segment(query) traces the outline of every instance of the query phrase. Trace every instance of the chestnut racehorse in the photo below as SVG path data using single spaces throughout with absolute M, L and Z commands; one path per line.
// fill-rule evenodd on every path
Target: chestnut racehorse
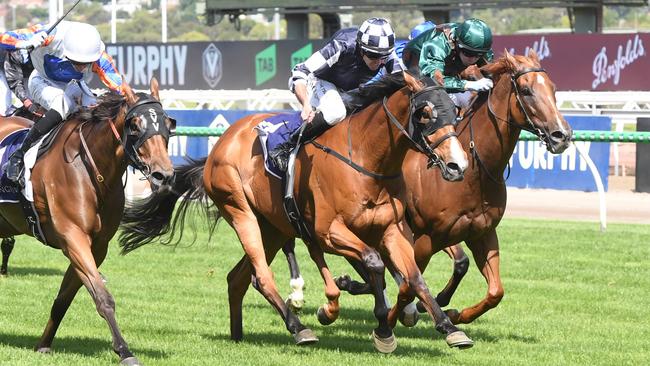
M 536 134 L 552 153 L 559 154 L 569 146 L 573 131 L 556 107 L 555 86 L 541 66 L 536 53 L 531 50 L 527 57 L 507 53 L 493 63 L 482 67 L 481 72 L 492 77 L 496 84 L 490 94 L 484 93 L 478 96 L 456 130 L 470 160 L 463 182 L 450 183 L 442 179 L 433 171 L 427 169 L 427 159 L 414 151 L 408 151 L 402 170 L 407 201 L 407 218 L 415 238 L 415 257 L 421 272 L 425 270 L 432 255 L 444 249 L 455 259 L 454 271 L 447 285 L 435 298 L 441 306 L 446 306 L 467 269 L 469 262 L 459 243 L 464 241 L 472 251 L 475 262 L 488 284 L 487 296 L 478 303 L 459 312 L 453 309 L 445 311 L 454 323 L 469 323 L 499 303 L 504 293 L 499 271 L 499 245 L 496 228 L 504 214 L 506 205 L 506 187 L 503 177 L 522 129 Z M 340 287 L 354 294 L 370 293 L 370 286 L 350 280 L 347 275 L 336 279 Z M 409 326 L 416 321 L 415 307 L 409 307 L 410 311 L 403 315 Z M 291 266 L 296 266 L 290 243 L 284 248 Z
M 125 199 L 122 178 L 129 164 L 141 170 L 149 180 L 153 190 L 167 190 L 175 172 L 167 151 L 167 142 L 174 122 L 165 115 L 158 97 L 158 82 L 154 79 L 151 84 L 151 95 L 143 93 L 135 94 L 126 84 L 124 96 L 112 93 L 101 95 L 98 106 L 74 114 L 65 121 L 51 146 L 37 162 L 32 171 L 33 203 L 41 224 L 45 240 L 49 246 L 59 249 L 70 261 L 57 296 L 52 306 L 49 319 L 41 338 L 36 347 L 37 352 L 50 352 L 55 334 L 66 312 L 81 286 L 85 286 L 95 303 L 97 311 L 107 322 L 112 336 L 112 347 L 123 365 L 140 365 L 122 336 L 115 317 L 115 301 L 107 289 L 98 271 L 107 254 L 109 241 L 117 231 L 124 207 Z M 20 204 L 3 202 L 0 206 L 0 237 L 6 237 L 21 234 L 31 234 Z M 30 127 L 33 122 L 19 117 L 8 117 L 0 122 L 0 139 L 17 130 Z
M 407 73 L 387 77 L 361 91 L 376 100 L 371 105 L 341 122 L 300 150 L 296 159 L 294 194 L 313 242 L 307 241 L 310 254 L 318 266 L 325 284 L 328 303 L 319 309 L 319 320 L 324 324 L 332 323 L 339 315 L 339 291 L 324 260 L 323 251 L 358 261 L 370 275 L 375 302 L 374 314 L 380 325 L 373 331 L 375 347 L 382 352 L 392 352 L 396 346 L 383 296 L 385 257 L 404 277 L 407 283 L 400 291 L 399 299 L 416 294 L 434 320 L 438 331 L 445 334 L 448 345 L 464 348 L 474 343 L 451 323 L 432 297 L 415 263 L 410 231 L 403 221 L 404 210 L 400 175 L 403 158 L 414 142 L 434 162 L 438 163 L 444 176 L 452 180 L 460 180 L 467 160 L 453 133 L 455 121 L 453 105 L 443 103 L 443 98 L 448 98 L 440 86 L 425 86 Z M 284 213 L 282 183 L 265 172 L 262 150 L 253 128 L 270 115 L 253 115 L 244 118 L 229 127 L 206 158 L 178 169 L 174 189 L 167 194 L 155 194 L 126 210 L 120 243 L 127 252 L 151 241 L 154 237 L 182 230 L 189 199 L 181 203 L 172 221 L 172 212 L 177 199 L 183 194 L 201 200 L 207 195 L 215 203 L 220 214 L 235 230 L 246 254 L 228 275 L 231 339 L 242 340 L 242 301 L 254 274 L 254 286 L 278 312 L 298 345 L 318 341 L 313 332 L 304 326 L 279 295 L 269 265 L 284 242 L 297 235 Z M 446 110 L 433 110 L 431 105 L 447 106 Z

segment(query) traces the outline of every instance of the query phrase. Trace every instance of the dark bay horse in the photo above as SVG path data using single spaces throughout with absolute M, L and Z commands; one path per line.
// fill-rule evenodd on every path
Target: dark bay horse
M 319 309 L 318 319 L 324 324 L 332 323 L 339 315 L 339 291 L 325 262 L 323 251 L 353 259 L 361 264 L 370 275 L 375 302 L 374 314 L 380 324 L 373 332 L 375 347 L 382 352 L 392 352 L 397 345 L 388 322 L 388 310 L 383 299 L 384 265 L 382 258 L 388 259 L 406 280 L 399 299 L 418 296 L 435 322 L 437 330 L 446 335 L 447 344 L 454 347 L 469 347 L 473 342 L 449 321 L 429 292 L 414 260 L 410 231 L 403 221 L 404 209 L 400 176 L 402 162 L 414 139 L 431 160 L 440 163 L 442 174 L 449 179 L 460 179 L 467 159 L 453 133 L 455 121 L 452 104 L 448 110 L 437 110 L 438 119 L 433 118 L 432 104 L 441 105 L 441 98 L 448 98 L 439 86 L 425 86 L 407 73 L 385 78 L 364 90 L 377 101 L 333 127 L 299 152 L 296 162 L 294 193 L 313 241 L 307 245 L 311 256 L 318 266 L 325 284 L 325 292 L 328 302 Z M 279 295 L 269 265 L 284 242 L 297 235 L 283 211 L 282 183 L 265 172 L 262 150 L 253 128 L 270 115 L 253 115 L 244 118 L 229 127 L 216 144 L 207 158 L 178 169 L 173 190 L 167 194 L 156 193 L 125 211 L 120 242 L 126 252 L 149 242 L 155 237 L 182 229 L 189 200 L 182 201 L 172 221 L 172 212 L 176 202 L 182 194 L 202 201 L 206 195 L 216 204 L 220 215 L 235 229 L 246 254 L 228 275 L 231 339 L 242 340 L 242 301 L 254 274 L 254 286 L 278 312 L 298 345 L 318 341 L 313 332 L 304 326 Z M 348 153 L 358 170 L 327 152 L 325 147 L 343 154 Z M 420 138 L 405 131 L 421 131 Z
M 459 312 L 453 309 L 445 311 L 454 323 L 469 323 L 499 303 L 504 293 L 499 272 L 499 245 L 496 228 L 504 214 L 506 205 L 506 188 L 503 176 L 522 129 L 535 133 L 552 153 L 559 154 L 569 146 L 573 131 L 556 107 L 555 86 L 541 66 L 535 52 L 531 50 L 527 57 L 507 53 L 493 63 L 483 67 L 481 71 L 494 79 L 495 85 L 490 94 L 480 94 L 456 129 L 470 162 L 463 181 L 458 183 L 450 183 L 442 179 L 432 170 L 427 169 L 427 159 L 412 151 L 408 152 L 402 168 L 406 198 L 408 223 L 414 234 L 416 262 L 423 273 L 432 255 L 444 249 L 456 259 L 454 272 L 448 284 L 435 298 L 441 306 L 446 306 L 468 266 L 469 261 L 460 246 L 456 244 L 464 241 L 472 251 L 475 262 L 488 284 L 487 296 L 478 303 Z M 340 277 L 337 282 L 343 289 L 357 293 L 369 293 L 369 286 Z M 409 326 L 416 321 L 415 307 L 410 307 L 411 312 L 404 314 Z
M 127 84 L 124 96 L 111 93 L 102 95 L 97 106 L 72 115 L 64 123 L 50 148 L 37 162 L 32 171 L 34 206 L 40 220 L 44 237 L 48 245 L 59 249 L 70 261 L 58 294 L 52 306 L 49 320 L 35 350 L 49 353 L 56 332 L 64 316 L 80 287 L 85 286 L 95 303 L 97 311 L 107 322 L 112 336 L 112 347 L 123 365 L 139 365 L 122 336 L 115 319 L 115 301 L 105 286 L 98 271 L 107 254 L 108 244 L 118 228 L 125 202 L 122 178 L 129 164 L 141 169 L 150 182 L 152 190 L 167 190 L 175 173 L 167 151 L 168 136 L 175 122 L 165 115 L 158 97 L 158 82 L 154 79 L 151 84 L 151 95 L 143 93 L 134 94 Z M 4 237 L 22 234 L 31 235 L 20 204 L 2 203 L 0 207 L 0 236 Z M 30 127 L 31 121 L 18 117 L 4 118 L 0 124 L 0 139 L 19 129 Z

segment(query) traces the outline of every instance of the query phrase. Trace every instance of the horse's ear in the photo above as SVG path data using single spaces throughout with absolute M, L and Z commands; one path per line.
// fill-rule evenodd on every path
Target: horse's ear
M 159 92 L 159 84 L 156 78 L 154 77 L 152 77 L 150 84 L 150 86 L 151 96 L 157 100 L 158 101 L 160 101 Z
M 536 51 L 532 48 L 530 48 L 527 55 L 535 64 L 539 65 L 539 59 Z
M 122 89 L 124 93 L 127 103 L 127 104 L 132 105 L 136 103 L 137 99 L 133 91 L 130 86 L 127 82 L 123 75 L 122 76 Z
M 514 56 L 506 49 L 504 51 L 504 59 L 508 67 L 511 71 L 516 71 L 517 69 L 517 64 L 518 64 Z
M 423 88 L 423 84 L 421 83 L 415 78 L 407 72 L 404 71 L 403 74 L 405 82 L 407 86 L 412 92 L 416 92 L 422 89 Z

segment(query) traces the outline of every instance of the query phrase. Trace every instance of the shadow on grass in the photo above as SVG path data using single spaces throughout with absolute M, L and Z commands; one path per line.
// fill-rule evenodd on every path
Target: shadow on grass
M 339 331 L 328 331 L 325 329 L 317 329 L 316 332 L 319 338 L 319 342 L 315 344 L 306 346 L 296 346 L 296 353 L 307 355 L 315 351 L 331 350 L 340 353 L 347 353 L 357 355 L 361 353 L 370 354 L 378 354 L 373 345 L 370 334 L 371 328 L 368 329 L 355 329 L 356 336 L 341 335 Z M 251 344 L 259 346 L 288 346 L 295 343 L 293 337 L 287 332 L 286 334 L 272 333 L 246 333 L 244 329 L 245 334 L 241 344 Z M 444 354 L 438 350 L 433 348 L 399 344 L 397 350 L 393 353 L 396 355 L 404 355 L 418 353 L 433 357 L 438 357 Z M 202 337 L 212 341 L 230 342 L 234 348 L 239 342 L 235 342 L 231 340 L 229 334 L 203 334 Z
M 8 274 L 6 278 L 16 277 L 35 276 L 56 276 L 63 277 L 64 271 L 59 269 L 38 267 L 12 267 L 10 263 L 8 269 Z
M 316 317 L 317 307 L 305 306 L 298 315 L 304 325 L 315 330 L 320 337 L 319 347 L 329 347 L 328 340 L 332 340 L 331 348 L 343 351 L 358 352 L 375 352 L 371 345 L 370 349 L 363 344 L 366 340 L 371 343 L 370 338 L 371 333 L 378 323 L 371 310 L 355 307 L 342 307 L 339 319 L 329 326 L 321 326 Z M 475 328 L 467 324 L 462 324 L 457 327 L 464 332 L 477 343 L 497 343 L 506 340 L 530 344 L 540 343 L 538 338 L 519 333 L 514 330 L 505 335 L 501 332 L 491 332 Z M 415 327 L 407 328 L 398 323 L 394 331 L 397 338 L 414 339 L 429 339 L 435 342 L 445 342 L 445 337 L 435 330 L 433 322 L 427 314 L 420 314 L 420 320 Z M 275 342 L 285 345 L 292 341 L 291 336 L 287 333 L 286 337 L 278 334 L 253 334 L 247 335 L 245 330 L 244 342 L 251 342 L 261 344 Z M 247 304 L 243 309 L 246 314 L 246 308 L 269 309 L 267 304 Z M 430 353 L 435 350 L 410 347 L 406 345 L 400 345 L 398 350 L 401 348 Z M 341 332 L 360 336 L 341 339 Z M 216 338 L 230 340 L 229 336 L 220 335 Z M 367 334 L 368 338 L 361 338 Z
M 54 339 L 52 347 L 53 353 L 62 354 L 76 354 L 85 356 L 96 357 L 111 349 L 111 342 L 109 338 L 105 339 L 85 337 L 66 337 L 58 338 Z M 39 341 L 40 337 L 27 335 L 9 334 L 0 332 L 0 344 L 12 347 L 33 350 Z M 169 357 L 167 353 L 163 351 L 131 347 L 131 351 L 138 357 L 138 355 L 145 355 L 150 358 L 155 358 L 160 359 Z

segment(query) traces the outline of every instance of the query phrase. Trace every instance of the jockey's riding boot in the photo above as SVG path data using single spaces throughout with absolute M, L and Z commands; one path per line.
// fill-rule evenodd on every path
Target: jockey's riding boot
M 24 167 L 24 163 L 23 159 L 26 152 L 29 148 L 43 136 L 62 121 L 61 115 L 55 110 L 49 110 L 44 116 L 35 123 L 29 131 L 22 144 L 18 149 L 13 152 L 5 166 L 6 175 L 9 180 L 17 184 L 22 186 L 22 175 Z
M 273 161 L 278 169 L 284 172 L 287 171 L 289 155 L 297 144 L 300 136 L 300 129 L 298 129 L 292 133 L 288 140 L 279 145 L 269 152 L 269 156 Z M 312 140 L 331 127 L 325 120 L 321 112 L 318 112 L 310 123 L 307 123 L 302 133 L 301 142 L 303 143 Z

